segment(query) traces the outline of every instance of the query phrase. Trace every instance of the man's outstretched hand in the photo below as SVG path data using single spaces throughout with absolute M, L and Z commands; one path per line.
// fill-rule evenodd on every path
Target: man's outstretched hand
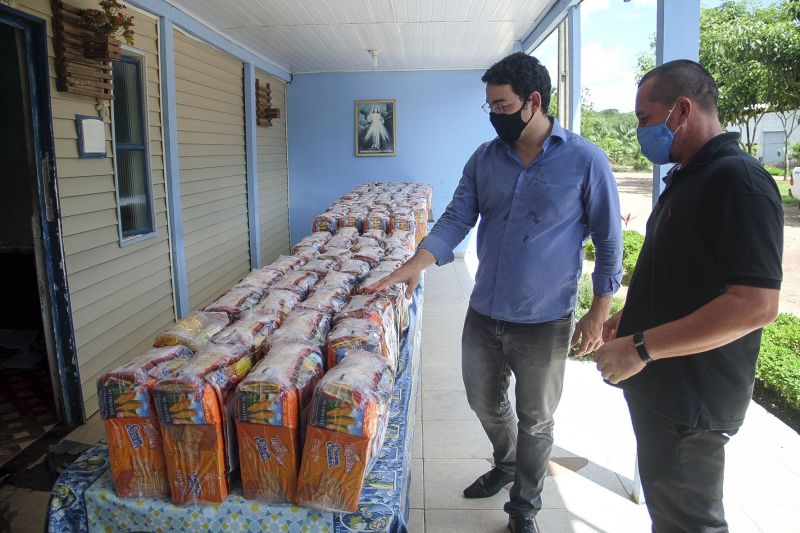
M 405 284 L 405 294 L 406 298 L 411 298 L 419 282 L 422 270 L 435 263 L 435 258 L 432 253 L 425 249 L 420 248 L 414 256 L 393 272 L 372 285 L 364 287 L 363 290 L 370 293 L 379 292 L 392 285 L 397 283 L 401 283 Z

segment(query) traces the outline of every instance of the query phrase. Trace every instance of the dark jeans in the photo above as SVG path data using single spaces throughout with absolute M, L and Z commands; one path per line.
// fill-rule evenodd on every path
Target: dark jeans
M 561 397 L 566 358 L 574 325 L 572 314 L 551 322 L 536 324 L 524 324 L 501 321 L 479 314 L 470 308 L 467 313 L 462 336 L 462 371 L 469 405 L 475 412 L 492 444 L 495 467 L 514 475 L 515 481 L 505 511 L 512 516 L 534 516 L 541 508 L 541 493 L 553 442 L 553 414 Z M 516 416 L 509 402 L 507 392 L 512 371 L 516 380 Z
M 673 422 L 659 415 L 629 394 L 625 393 L 637 442 L 637 452 L 640 475 L 654 533 L 722 533 L 728 531 L 723 509 L 724 445 L 737 430 L 721 431 L 707 430 Z

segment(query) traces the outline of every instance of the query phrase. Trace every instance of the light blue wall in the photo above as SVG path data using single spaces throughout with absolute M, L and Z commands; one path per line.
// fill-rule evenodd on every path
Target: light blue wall
M 460 71 L 325 73 L 295 75 L 288 87 L 287 102 L 291 234 L 293 244 L 309 233 L 313 217 L 324 210 L 337 198 L 359 184 L 374 179 L 389 181 L 412 180 L 431 184 L 434 190 L 433 205 L 434 216 L 438 217 L 447 206 L 458 183 L 464 164 L 477 146 L 495 136 L 486 114 L 479 108 L 485 100 L 485 86 L 480 80 L 483 70 Z M 361 99 L 396 99 L 397 156 L 392 157 L 355 157 L 354 101 Z M 463 251 L 474 244 L 469 237 L 456 250 Z

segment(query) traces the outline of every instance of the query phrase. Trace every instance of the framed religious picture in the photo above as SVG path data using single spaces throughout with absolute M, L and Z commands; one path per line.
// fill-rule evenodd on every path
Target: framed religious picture
M 355 136 L 356 156 L 396 156 L 396 100 L 355 100 Z

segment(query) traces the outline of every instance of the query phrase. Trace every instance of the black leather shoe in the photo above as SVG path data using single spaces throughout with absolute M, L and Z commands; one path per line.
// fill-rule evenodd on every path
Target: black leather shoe
M 540 533 L 535 521 L 534 517 L 509 517 L 508 529 L 513 533 Z
M 462 492 L 466 498 L 484 498 L 492 496 L 498 493 L 505 485 L 514 480 L 514 475 L 505 473 L 496 468 L 494 468 L 480 477 Z

